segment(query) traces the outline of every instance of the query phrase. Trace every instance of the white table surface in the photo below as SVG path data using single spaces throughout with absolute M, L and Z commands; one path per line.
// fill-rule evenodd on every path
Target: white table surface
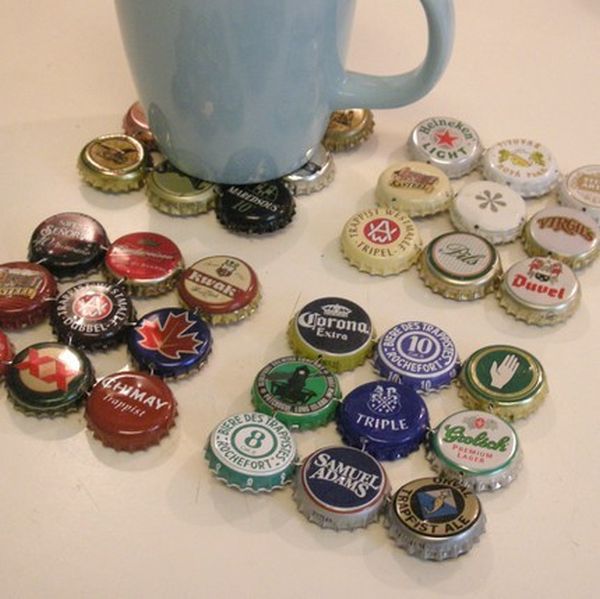
M 433 115 L 458 116 L 476 127 L 486 145 L 515 136 L 533 138 L 552 148 L 563 172 L 600 160 L 600 3 L 596 0 L 458 0 L 456 48 L 445 76 L 429 96 L 409 108 L 376 112 L 376 135 L 354 152 L 336 155 L 337 179 L 327 190 L 299 200 L 295 222 L 280 234 L 250 239 L 226 232 L 211 214 L 187 220 L 170 218 L 150 209 L 142 192 L 110 197 L 80 184 L 74 163 L 82 145 L 97 135 L 118 130 L 124 112 L 136 96 L 123 53 L 112 2 L 3 0 L 0 45 L 1 262 L 24 259 L 31 230 L 47 215 L 66 210 L 84 211 L 101 221 L 112 238 L 136 230 L 153 229 L 177 241 L 188 264 L 208 254 L 225 252 L 243 257 L 258 270 L 265 296 L 255 316 L 236 326 L 214 329 L 214 351 L 202 373 L 172 385 L 179 403 L 178 425 L 168 439 L 146 452 L 125 455 L 99 445 L 86 430 L 82 413 L 49 421 L 22 416 L 4 399 L 0 404 L 0 594 L 4 597 L 392 597 L 597 597 L 600 580 L 598 520 L 600 516 L 598 367 L 600 290 L 599 264 L 580 273 L 584 301 L 569 322 L 552 328 L 531 327 L 508 316 L 491 296 L 473 303 L 455 303 L 430 293 L 413 270 L 392 278 L 369 277 L 348 266 L 338 251 L 338 233 L 349 215 L 374 204 L 374 187 L 379 173 L 393 161 L 405 159 L 405 139 L 416 122 Z M 525 453 L 524 471 L 508 489 L 482 496 L 489 529 L 469 555 L 442 564 L 413 559 L 392 544 L 380 524 L 352 533 L 334 533 L 308 523 L 296 510 L 289 489 L 258 497 L 226 488 L 211 476 L 202 457 L 203 444 L 213 425 L 229 414 L 250 410 L 249 389 L 260 366 L 287 353 L 285 326 L 295 307 L 327 293 L 347 297 L 364 306 L 381 332 L 402 320 L 419 319 L 435 323 L 450 333 L 464 358 L 482 345 L 510 342 L 536 354 L 548 373 L 551 393 L 540 411 L 516 425 Z M 424 49 L 424 23 L 417 1 L 360 0 L 348 64 L 355 69 L 385 74 L 416 66 Z M 422 452 L 385 466 L 394 486 L 430 472 Z M 426 398 L 433 424 L 462 406 L 454 388 Z M 339 440 L 333 424 L 325 428 L 295 435 L 301 454 Z M 124 348 L 91 357 L 100 377 L 126 364 Z M 52 337 L 48 325 L 9 335 L 17 348 Z M 451 227 L 447 214 L 418 222 L 424 241 Z M 340 376 L 344 393 L 374 377 L 368 365 Z M 135 303 L 140 312 L 177 303 L 173 294 Z M 519 242 L 500 248 L 505 266 L 525 255 Z M 527 202 L 530 214 L 555 198 Z

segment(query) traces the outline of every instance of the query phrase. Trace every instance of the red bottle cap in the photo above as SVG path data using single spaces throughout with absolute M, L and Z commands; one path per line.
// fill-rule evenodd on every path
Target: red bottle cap
M 102 378 L 93 388 L 86 403 L 85 414 L 88 427 L 103 444 L 116 450 L 132 452 L 145 449 L 160 442 L 174 425 L 177 409 L 175 398 L 169 388 L 159 377 L 139 372 L 119 372 Z
M 176 281 L 184 266 L 181 252 L 174 242 L 162 235 L 150 232 L 136 232 L 119 237 L 108 249 L 105 260 L 105 265 L 110 279 L 121 281 L 133 295 L 146 296 L 155 296 L 167 292 L 174 287 Z
M 156 144 L 154 137 L 150 129 L 146 114 L 140 103 L 136 101 L 130 107 L 124 116 L 122 125 L 125 134 L 135 138 L 150 149 L 155 148 Z
M 46 318 L 51 308 L 51 300 L 57 295 L 57 286 L 54 278 L 47 269 L 35 263 L 24 262 L 11 262 L 0 265 L 0 327 L 12 330 L 38 324 Z
M 8 365 L 14 356 L 14 351 L 13 347 L 8 338 L 1 330 L 0 333 L 0 379 L 4 376 Z

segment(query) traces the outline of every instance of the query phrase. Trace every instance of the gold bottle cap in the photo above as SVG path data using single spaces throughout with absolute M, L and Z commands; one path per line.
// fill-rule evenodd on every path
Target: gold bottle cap
M 600 253 L 600 234 L 598 226 L 591 216 L 575 208 L 552 206 L 539 211 L 530 218 L 523 231 L 522 239 L 525 250 L 531 256 L 550 256 L 567 264 L 572 268 L 577 269 L 585 267 L 597 258 Z
M 502 278 L 502 267 L 499 255 L 495 248 L 489 241 L 475 234 L 459 232 L 448 232 L 437 237 L 430 242 L 421 254 L 417 264 L 420 277 L 432 291 L 450 299 L 461 301 L 479 299 L 495 290 Z
M 494 345 L 479 349 L 465 361 L 457 382 L 459 395 L 467 409 L 489 411 L 504 419 L 513 420 L 527 417 L 537 409 L 548 394 L 548 385 L 543 367 L 535 357 L 523 349 L 506 345 Z
M 540 325 L 553 325 L 568 319 L 575 311 L 579 305 L 581 296 L 580 284 L 575 274 L 569 266 L 551 258 L 543 257 L 534 257 L 517 262 L 507 271 L 502 282 L 497 291 L 497 297 L 501 306 L 511 315 L 530 324 Z
M 350 264 L 359 270 L 370 274 L 386 276 L 399 273 L 408 269 L 417 261 L 421 247 L 421 240 L 417 227 L 407 215 L 390 208 L 372 208 L 359 212 L 346 222 L 341 237 L 341 251 Z
M 216 194 L 216 186 L 212 183 L 184 174 L 169 163 L 165 163 L 157 170 L 151 172 L 146 181 L 145 192 L 151 205 L 159 211 L 173 216 L 193 216 L 208 212 L 214 205 Z
M 376 189 L 376 198 L 378 205 L 392 208 L 406 213 L 410 216 L 426 216 L 438 213 L 447 209 L 454 195 L 448 176 L 437 167 L 425 163 L 413 161 L 409 161 L 389 166 L 379 177 Z
M 98 137 L 87 143 L 80 153 L 78 161 L 78 169 L 83 180 L 91 186 L 106 192 L 120 193 L 140 189 L 144 183 L 146 174 L 147 160 L 146 152 L 142 144 L 134 138 L 123 134 L 109 134 Z
M 339 110 L 332 113 L 322 143 L 326 149 L 335 152 L 348 150 L 357 146 L 364 142 L 373 132 L 374 128 L 374 118 L 371 109 L 348 109 L 346 110 Z

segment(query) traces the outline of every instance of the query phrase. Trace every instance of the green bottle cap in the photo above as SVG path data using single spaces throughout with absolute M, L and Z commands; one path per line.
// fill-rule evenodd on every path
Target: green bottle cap
M 230 416 L 217 425 L 209 437 L 205 450 L 205 457 L 212 472 L 226 485 L 243 491 L 258 492 L 270 492 L 291 482 L 297 466 L 297 452 L 295 442 L 288 428 L 278 420 L 262 413 L 254 412 Z
M 334 418 L 341 396 L 341 392 L 337 377 L 321 364 L 305 359 L 289 356 L 268 363 L 257 375 L 252 390 L 252 402 L 258 411 L 276 418 L 292 429 L 313 429 L 326 424 Z

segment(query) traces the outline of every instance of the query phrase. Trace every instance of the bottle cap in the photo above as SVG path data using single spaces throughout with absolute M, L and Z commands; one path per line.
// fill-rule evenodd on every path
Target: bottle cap
M 127 328 L 134 316 L 134 306 L 122 286 L 99 281 L 74 285 L 61 294 L 53 306 L 50 317 L 51 324 L 58 340 L 64 343 L 91 351 L 108 349 L 117 345 L 123 341 Z
M 156 141 L 150 129 L 146 114 L 140 102 L 136 101 L 130 107 L 124 116 L 122 126 L 125 134 L 136 139 L 149 149 L 154 149 L 156 146 Z
M 236 322 L 250 316 L 256 309 L 260 300 L 260 285 L 256 274 L 250 265 L 238 258 L 225 255 L 217 255 L 204 258 L 196 262 L 182 273 L 177 286 L 177 291 L 184 306 L 192 310 L 197 310 L 205 320 L 214 325 Z
M 480 502 L 476 495 L 457 481 L 434 478 L 422 478 L 407 483 L 400 487 L 391 500 L 385 513 L 385 523 L 388 528 L 388 533 L 398 546 L 406 550 L 409 554 L 422 559 L 440 561 L 457 557 L 469 551 L 485 531 L 485 516 Z
M 395 274 L 409 269 L 417 260 L 421 247 L 421 239 L 417 228 L 412 220 L 405 214 L 390 208 L 371 208 L 357 213 L 346 222 L 341 237 L 341 248 L 343 254 L 350 264 L 359 270 L 370 274 L 383 276 Z
M 33 262 L 40 262 L 56 277 L 60 280 L 73 279 L 87 275 L 99 268 L 104 258 L 109 242 L 106 232 L 101 224 L 91 217 L 80 213 L 67 212 L 54 215 L 41 222 L 34 231 L 31 237 L 29 245 L 29 260 Z
M 478 181 L 466 184 L 456 196 L 450 207 L 450 217 L 455 227 L 459 230 L 478 234 L 494 244 L 498 244 L 510 242 L 518 237 L 526 220 L 526 203 L 520 195 L 505 185 L 487 181 Z
M 121 282 L 129 291 L 133 295 L 145 297 L 160 295 L 172 289 L 175 285 L 184 265 L 181 252 L 174 242 L 162 235 L 151 232 L 136 232 L 122 236 L 112 243 L 106 254 L 105 265 L 109 279 Z
M 10 341 L 4 332 L 0 331 L 0 380 L 5 376 L 6 371 L 9 364 L 12 360 L 14 356 L 14 350 L 12 345 Z
M 521 465 L 522 455 L 516 432 L 508 422 L 490 413 L 474 410 L 457 412 L 443 420 L 429 436 L 427 458 L 436 472 L 446 479 L 458 479 L 466 486 L 475 492 L 494 491 L 506 486 L 514 480 Z
M 502 276 L 502 267 L 499 255 L 493 245 L 482 237 L 471 233 L 455 232 L 447 232 L 433 239 L 421 254 L 417 264 L 420 277 L 432 291 L 450 299 L 462 301 L 479 299 L 495 290 Z
M 322 142 L 325 148 L 331 151 L 345 151 L 355 147 L 363 143 L 373 133 L 374 127 L 374 118 L 371 110 L 358 108 L 334 111 L 330 116 L 330 119 Z
M 121 133 L 100 136 L 87 143 L 81 151 L 78 161 L 78 170 L 83 180 L 91 186 L 105 192 L 121 193 L 139 189 L 143 186 L 147 165 L 147 155 L 143 146 L 137 139 Z
M 212 336 L 208 325 L 198 316 L 191 311 L 180 308 L 162 308 L 148 313 L 139 319 L 129 332 L 127 341 L 130 354 L 138 369 L 150 372 L 162 378 L 177 378 L 188 374 L 202 367 L 212 349 Z
M 95 437 L 104 445 L 118 451 L 133 452 L 146 449 L 157 444 L 166 436 L 174 425 L 177 414 L 177 406 L 176 401 L 170 389 L 160 378 L 145 373 L 133 372 L 116 372 L 103 378 L 93 387 L 86 404 L 85 413 L 87 425 Z
M 433 117 L 421 121 L 413 130 L 408 141 L 408 150 L 412 159 L 423 162 L 427 162 L 439 168 L 449 177 L 453 179 L 461 177 L 472 171 L 477 167 L 483 151 L 483 147 L 476 131 L 468 124 L 458 119 L 447 117 Z
M 146 180 L 145 192 L 151 205 L 159 211 L 173 216 L 193 216 L 208 212 L 214 205 L 216 194 L 216 186 L 212 183 L 184 174 L 166 161 L 159 169 L 150 172 Z
M 569 174 L 562 182 L 559 189 L 559 200 L 561 204 L 586 212 L 590 216 L 600 225 L 600 165 L 589 165 L 578 168 Z
M 375 192 L 378 205 L 393 208 L 409 215 L 419 217 L 431 215 L 444 211 L 448 208 L 453 196 L 453 191 L 448 176 L 438 168 L 427 163 L 410 161 L 395 164 L 387 168 L 379 177 Z
M 510 186 L 513 190 L 524 198 L 539 197 L 551 191 L 558 183 L 560 174 L 557 164 L 553 156 L 547 148 L 537 142 L 525 139 L 509 139 L 496 144 L 488 149 L 484 155 L 482 162 L 483 166 L 483 177 L 487 180 Z
M 527 351 L 509 345 L 493 345 L 479 349 L 467 359 L 457 380 L 459 394 L 466 408 L 477 410 L 491 411 L 499 417 L 509 420 L 514 420 L 527 417 L 537 409 L 548 393 L 548 388 L 545 373 L 539 361 Z
M 506 273 L 497 293 L 498 300 L 501 306 L 511 315 L 530 324 L 543 325 L 553 325 L 568 319 L 576 310 L 579 305 L 581 296 L 580 285 L 576 276 L 569 266 L 551 258 L 536 257 L 522 260 L 512 265 Z
M 292 429 L 313 429 L 326 424 L 334 418 L 341 397 L 341 393 L 337 377 L 321 364 L 304 359 L 291 356 L 277 359 L 264 366 L 255 378 L 252 390 L 252 402 L 258 411 L 276 418 Z
M 281 179 L 267 182 L 247 185 L 231 185 L 219 188 L 215 206 L 215 213 L 220 223 L 228 229 L 239 232 L 246 233 L 260 234 L 272 232 L 287 226 L 291 221 L 295 213 L 295 199 Z
M 369 316 L 360 306 L 349 300 L 337 297 L 326 297 L 311 301 L 295 314 L 288 325 L 288 341 L 295 354 L 313 360 L 319 359 L 325 366 L 334 372 L 341 372 L 353 369 L 364 363 L 369 356 L 374 344 L 375 332 Z
M 32 326 L 41 322 L 48 316 L 52 305 L 52 300 L 56 297 L 57 291 L 56 281 L 50 272 L 40 265 L 23 261 L 21 262 L 11 262 L 0 265 L 0 327 L 9 330 Z
M 41 342 L 31 345 L 18 353 L 8 367 L 6 374 L 6 384 L 8 396 L 16 408 L 26 414 L 41 417 L 63 416 L 80 408 L 94 383 L 93 367 L 83 352 L 62 343 Z
M 335 174 L 335 167 L 332 154 L 320 143 L 311 155 L 307 163 L 299 169 L 283 177 L 284 182 L 294 196 L 310 194 L 317 192 L 326 187 L 333 181 Z
M 377 520 L 389 495 L 389 482 L 383 467 L 369 454 L 354 448 L 339 446 L 333 446 L 320 449 L 309 455 L 298 469 L 294 483 L 294 499 L 300 512 L 306 516 L 308 520 L 324 528 L 339 530 L 352 530 L 365 527 Z
M 530 256 L 550 256 L 576 269 L 589 265 L 600 253 L 600 234 L 598 225 L 590 215 L 571 207 L 552 206 L 539 211 L 530 218 L 523 231 L 523 244 L 526 251 Z
M 209 437 L 205 451 L 205 457 L 212 472 L 226 485 L 243 491 L 258 492 L 268 492 L 278 489 L 291 482 L 297 466 L 297 452 L 295 442 L 289 430 L 278 420 L 262 413 L 254 412 L 230 416 L 217 425 Z
M 448 334 L 437 326 L 422 321 L 408 321 L 396 325 L 390 329 L 378 340 L 373 361 L 375 369 L 383 378 L 410 386 L 420 393 L 428 393 L 448 386 L 457 375 L 460 369 L 460 363 L 456 347 Z
M 345 443 L 363 450 L 380 460 L 394 460 L 404 457 L 417 450 L 425 439 L 429 424 L 428 410 L 424 402 L 414 389 L 408 386 L 388 381 L 379 381 L 364 384 L 357 387 L 346 396 L 340 406 L 337 419 L 338 429 Z

